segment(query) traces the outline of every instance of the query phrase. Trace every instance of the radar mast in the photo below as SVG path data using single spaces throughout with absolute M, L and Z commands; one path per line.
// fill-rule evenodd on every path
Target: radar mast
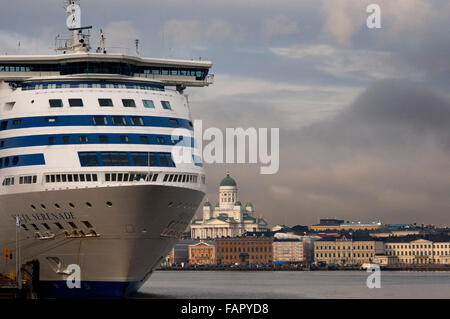
M 90 33 L 85 34 L 83 31 L 92 29 L 92 26 L 84 27 L 81 26 L 81 9 L 80 0 L 63 0 L 63 6 L 65 10 L 68 14 L 67 21 L 67 26 L 68 30 L 72 32 L 72 36 L 70 38 L 57 36 L 55 40 L 55 52 L 72 53 L 85 53 L 90 51 Z

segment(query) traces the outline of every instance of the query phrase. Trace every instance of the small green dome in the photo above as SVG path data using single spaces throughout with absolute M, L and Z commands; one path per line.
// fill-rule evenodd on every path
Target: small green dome
M 211 203 L 208 201 L 206 201 L 204 205 L 205 206 L 211 206 Z
M 235 204 L 235 206 L 242 206 L 242 203 L 239 201 L 238 200 Z
M 253 207 L 253 204 L 250 202 L 249 201 L 246 205 L 246 207 Z
M 219 207 L 219 203 L 215 203 L 217 204 L 214 206 Z
M 231 174 L 227 173 L 227 176 L 221 181 L 220 186 L 231 186 L 236 187 L 237 185 L 234 179 L 230 177 L 230 175 Z

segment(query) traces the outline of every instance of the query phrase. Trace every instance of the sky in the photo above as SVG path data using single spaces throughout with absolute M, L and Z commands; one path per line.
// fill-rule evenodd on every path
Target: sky
M 218 185 L 228 169 L 238 184 L 240 202 L 253 202 L 257 216 L 263 216 L 269 224 L 308 225 L 317 223 L 319 218 L 336 217 L 351 221 L 380 221 L 387 223 L 450 224 L 450 28 L 448 22 L 450 2 L 441 0 L 245 0 L 210 1 L 190 0 L 130 0 L 126 1 L 82 0 L 82 24 L 94 26 L 92 33 L 97 39 L 100 27 L 105 33 L 107 50 L 135 54 L 134 40 L 139 38 L 141 56 L 209 60 L 213 62 L 214 85 L 206 88 L 187 89 L 193 118 L 203 120 L 203 127 L 234 128 L 280 128 L 280 169 L 276 175 L 260 175 L 259 164 L 207 164 L 207 198 L 213 203 L 218 201 Z M 60 0 L 16 1 L 3 1 L 0 16 L 0 54 L 51 54 L 56 34 L 65 34 L 65 14 Z M 368 4 L 377 3 L 381 9 L 381 29 L 369 29 L 366 24 Z

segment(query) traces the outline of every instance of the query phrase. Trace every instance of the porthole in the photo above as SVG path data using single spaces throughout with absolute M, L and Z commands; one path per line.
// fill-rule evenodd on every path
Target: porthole
M 34 210 L 36 210 L 36 207 L 33 205 L 31 205 L 31 208 Z
M 110 207 L 112 206 L 112 202 L 108 202 L 110 201 L 106 202 L 106 204 L 109 208 Z
M 46 206 L 43 204 L 41 204 L 41 207 L 44 209 L 46 209 Z
M 90 202 L 86 202 L 86 206 L 91 207 L 92 207 L 92 204 Z
M 172 202 L 171 201 L 168 205 L 169 208 L 173 206 L 174 203 Z
M 59 209 L 60 207 L 60 205 L 56 203 L 55 202 L 54 206 Z
M 69 203 L 69 206 L 73 208 L 76 206 L 72 203 Z

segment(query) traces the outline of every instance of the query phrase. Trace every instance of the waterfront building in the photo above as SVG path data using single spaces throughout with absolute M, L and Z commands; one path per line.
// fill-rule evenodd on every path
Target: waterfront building
M 380 221 L 367 223 L 355 222 L 344 222 L 343 220 L 333 219 L 321 219 L 319 224 L 313 225 L 309 228 L 314 231 L 331 231 L 354 230 L 374 230 L 382 228 L 382 224 Z
M 386 255 L 395 257 L 398 261 L 399 264 L 450 264 L 450 236 L 441 236 L 427 236 L 424 238 L 419 238 L 416 236 L 390 238 L 385 241 L 385 245 Z
M 214 242 L 200 242 L 195 244 L 189 245 L 189 264 L 215 264 L 216 260 L 216 250 Z
M 261 217 L 255 217 L 255 211 L 252 203 L 246 203 L 245 208 L 238 199 L 238 190 L 236 181 L 230 175 L 228 171 L 226 177 L 221 181 L 219 189 L 219 201 L 215 207 L 207 200 L 204 205 L 203 210 L 203 218 L 194 220 L 191 225 L 191 237 L 194 239 L 211 239 L 225 237 L 234 237 L 241 236 L 249 231 L 256 232 L 265 231 L 269 230 L 267 222 Z
M 199 243 L 200 242 L 196 240 L 186 239 L 182 239 L 173 247 L 166 259 L 166 263 L 169 265 L 180 265 L 185 264 L 189 262 L 189 246 L 192 245 Z
M 288 234 L 281 233 L 277 233 L 274 238 L 273 245 L 273 262 L 283 262 L 300 263 L 305 261 L 306 255 L 305 256 L 303 241 L 301 236 L 292 235 Z
M 246 237 L 224 238 L 216 239 L 216 259 L 218 264 L 241 263 L 241 264 L 256 263 L 273 263 L 273 246 L 272 248 L 273 238 L 261 236 L 262 237 Z
M 359 265 L 365 262 L 371 262 L 376 255 L 382 255 L 384 252 L 384 245 L 382 241 L 375 240 L 369 237 L 369 238 L 356 239 L 344 237 L 338 238 L 327 238 L 314 242 L 314 262 L 325 262 L 326 264 L 349 265 Z

